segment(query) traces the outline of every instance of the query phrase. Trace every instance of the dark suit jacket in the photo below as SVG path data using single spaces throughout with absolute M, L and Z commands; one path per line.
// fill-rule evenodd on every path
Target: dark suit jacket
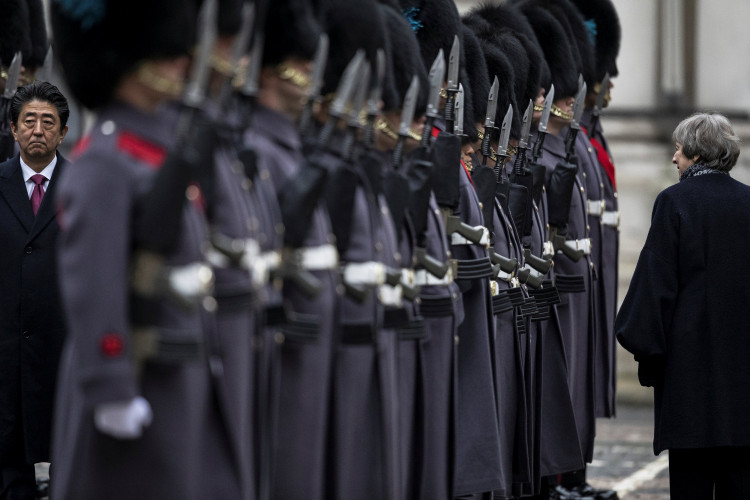
M 58 162 L 36 217 L 34 216 L 24 182 L 18 154 L 0 165 L 0 465 L 23 461 L 31 463 L 49 460 L 51 426 L 56 375 L 64 337 L 64 323 L 58 295 L 56 256 L 55 250 L 58 228 L 55 218 L 54 195 L 56 182 L 67 161 L 58 153 Z

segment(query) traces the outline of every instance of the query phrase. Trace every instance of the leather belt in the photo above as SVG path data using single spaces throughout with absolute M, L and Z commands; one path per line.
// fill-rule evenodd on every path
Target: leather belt
M 583 239 L 571 240 L 565 240 L 565 245 L 575 250 L 582 250 L 585 255 L 590 255 L 592 248 L 591 240 L 588 237 Z
M 434 297 L 420 296 L 420 314 L 425 317 L 438 317 L 453 316 L 454 312 L 454 306 L 452 297 L 450 295 L 442 297 Z
M 202 359 L 206 356 L 205 344 L 202 331 L 181 331 L 147 327 L 143 328 L 136 327 L 132 330 L 131 339 L 134 358 L 138 364 L 147 361 L 154 361 L 168 364 L 186 362 Z
M 457 260 L 457 268 L 456 279 L 475 279 L 488 278 L 492 276 L 492 267 L 489 257 L 481 257 L 483 258 L 475 259 Z
M 281 327 L 281 331 L 284 335 L 286 339 L 295 340 L 299 342 L 311 343 L 319 341 L 320 331 L 320 320 L 317 315 L 288 312 L 286 321 Z
M 606 205 L 604 200 L 592 200 L 588 199 L 587 202 L 587 215 L 600 216 L 604 213 Z
M 582 293 L 586 291 L 585 280 L 584 275 L 564 275 L 558 273 L 555 277 L 555 286 L 560 293 Z
M 620 215 L 619 211 L 605 211 L 601 217 L 601 224 L 606 226 L 619 228 L 620 222 Z
M 452 233 L 450 239 L 451 239 L 450 244 L 453 245 L 472 245 L 476 244 L 483 247 L 487 248 L 489 244 L 490 240 L 490 235 L 488 229 L 482 226 L 478 226 L 474 229 L 481 227 L 483 229 L 483 233 L 479 243 L 475 243 L 472 241 L 465 238 L 456 232 Z
M 507 290 L 502 290 L 496 295 L 492 297 L 492 305 L 493 315 L 498 315 L 507 312 L 512 311 L 514 307 Z

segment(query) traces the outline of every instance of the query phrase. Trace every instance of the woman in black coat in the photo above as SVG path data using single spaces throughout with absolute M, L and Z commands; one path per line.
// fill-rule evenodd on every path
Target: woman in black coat
M 655 407 L 654 452 L 669 449 L 671 499 L 707 499 L 714 498 L 750 498 L 750 314 L 750 269 L 747 262 L 747 251 L 750 246 L 750 187 L 731 178 L 729 174 L 739 155 L 739 139 L 724 115 L 698 113 L 682 121 L 672 135 L 677 149 L 673 158 L 681 181 L 658 194 L 653 210 L 651 227 L 627 293 L 616 320 L 616 332 L 619 342 L 636 357 L 641 385 L 654 387 Z

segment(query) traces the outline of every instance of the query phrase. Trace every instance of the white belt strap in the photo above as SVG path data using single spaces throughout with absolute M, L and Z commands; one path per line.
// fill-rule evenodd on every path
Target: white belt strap
M 552 242 L 548 240 L 543 243 L 543 257 L 553 257 L 555 254 L 554 246 Z
M 349 263 L 345 265 L 343 278 L 345 283 L 351 285 L 357 285 L 378 286 L 384 284 L 386 279 L 386 268 L 383 263 L 371 261 L 360 263 Z
M 604 200 L 587 200 L 587 214 L 595 216 L 601 216 L 605 211 L 606 204 Z
M 453 275 L 452 270 L 450 267 L 443 278 L 438 278 L 424 269 L 414 270 L 414 286 L 435 286 L 448 285 L 453 282 Z
M 401 268 L 401 283 L 410 287 L 415 286 L 415 271 L 410 268 Z
M 385 284 L 378 286 L 378 297 L 381 304 L 388 306 L 402 306 L 402 289 L 400 285 L 393 286 Z
M 331 270 L 337 267 L 339 262 L 337 249 L 334 245 L 328 244 L 318 246 L 302 248 L 295 250 L 295 257 L 298 261 L 303 269 L 314 271 Z
M 507 273 L 501 270 L 498 272 L 497 279 L 507 282 L 511 282 L 514 276 L 513 273 Z
M 590 238 L 584 238 L 586 239 L 572 240 L 566 240 L 565 245 L 574 250 L 582 250 L 585 255 L 590 255 L 592 247 Z
M 458 233 L 455 232 L 451 234 L 451 245 L 471 245 L 475 244 L 474 242 L 465 238 Z M 482 228 L 483 232 L 482 236 L 478 244 L 487 248 L 489 248 L 490 237 L 489 230 L 482 226 L 477 226 L 474 228 Z
M 605 211 L 602 215 L 601 220 L 601 224 L 604 225 L 619 228 L 620 222 L 620 215 L 619 211 Z

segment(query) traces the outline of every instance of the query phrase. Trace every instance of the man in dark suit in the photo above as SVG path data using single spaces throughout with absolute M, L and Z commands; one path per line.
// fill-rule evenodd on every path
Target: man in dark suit
M 55 86 L 46 82 L 36 82 L 18 89 L 11 104 L 11 130 L 21 152 L 0 165 L 0 499 L 34 499 L 36 492 L 34 462 L 49 461 L 53 399 L 58 362 L 64 338 L 64 325 L 58 297 L 55 252 L 58 231 L 53 200 L 56 180 L 67 161 L 56 151 L 66 135 L 69 112 L 67 100 Z

